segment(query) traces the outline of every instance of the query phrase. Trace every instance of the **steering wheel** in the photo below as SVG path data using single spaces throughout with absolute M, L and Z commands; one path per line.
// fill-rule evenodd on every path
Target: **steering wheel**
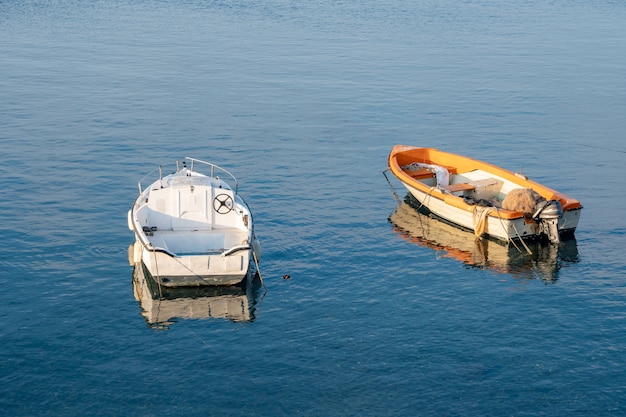
M 226 194 L 218 194 L 213 201 L 213 206 L 215 211 L 220 214 L 226 214 L 230 212 L 234 207 L 234 205 L 232 197 Z

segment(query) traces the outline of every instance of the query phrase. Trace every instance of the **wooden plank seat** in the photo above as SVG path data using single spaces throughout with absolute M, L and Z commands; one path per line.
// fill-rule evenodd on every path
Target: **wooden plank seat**
M 427 168 L 423 168 L 416 170 L 407 169 L 403 168 L 403 172 L 415 179 L 431 178 L 435 177 L 435 173 Z M 447 169 L 450 175 L 457 174 L 455 167 L 450 167 L 442 166 Z
M 456 184 L 453 184 L 446 186 L 441 187 L 451 193 L 474 190 L 476 188 L 474 184 L 468 183 L 460 183 Z
M 451 184 L 447 186 L 443 186 L 442 188 L 451 193 L 466 191 L 472 191 L 478 188 L 483 188 L 496 185 L 500 182 L 496 179 L 492 178 L 484 178 L 486 179 L 477 180 L 461 183 Z
M 429 170 L 425 168 L 421 168 L 423 169 L 415 170 L 404 170 L 405 173 L 411 177 L 416 179 L 423 178 L 427 178 L 434 177 L 434 173 Z

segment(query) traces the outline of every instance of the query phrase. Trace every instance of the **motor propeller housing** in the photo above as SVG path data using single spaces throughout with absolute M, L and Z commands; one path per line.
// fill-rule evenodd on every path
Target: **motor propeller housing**
M 556 200 L 549 200 L 545 201 L 542 201 L 537 204 L 535 208 L 535 213 L 532 218 L 541 225 L 542 231 L 549 239 L 553 243 L 559 243 L 560 239 L 558 229 L 558 223 L 563 215 L 563 211 L 561 203 Z

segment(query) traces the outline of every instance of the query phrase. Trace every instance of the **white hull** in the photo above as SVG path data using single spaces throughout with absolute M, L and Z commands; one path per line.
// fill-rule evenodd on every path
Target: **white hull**
M 471 211 L 464 210 L 448 204 L 443 200 L 432 197 L 432 193 L 428 194 L 406 184 L 403 184 L 415 199 L 425 208 L 438 217 L 466 229 L 474 231 L 476 226 L 476 219 L 481 214 L 475 210 L 481 210 L 484 208 L 475 208 Z M 505 219 L 497 217 L 485 216 L 485 222 L 484 233 L 495 239 L 506 241 L 510 241 L 516 239 L 538 238 L 542 232 L 539 224 L 535 222 L 529 221 L 523 217 L 514 219 Z M 571 210 L 564 213 L 562 218 L 558 222 L 558 228 L 560 233 L 566 233 L 575 230 L 578 224 L 580 209 L 578 210 Z
M 250 268 L 251 250 L 242 250 L 238 254 L 225 257 L 219 254 L 213 255 L 182 255 L 172 256 L 163 252 L 153 250 L 147 247 L 143 247 L 141 257 L 142 261 L 154 279 L 158 280 L 162 285 L 174 287 L 183 286 L 210 285 L 235 285 L 241 282 L 246 276 Z M 135 243 L 141 245 L 140 240 Z

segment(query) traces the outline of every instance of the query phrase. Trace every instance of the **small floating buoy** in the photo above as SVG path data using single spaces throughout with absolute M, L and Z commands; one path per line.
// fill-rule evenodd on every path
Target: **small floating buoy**
M 290 275 L 286 274 L 284 276 L 283 274 L 283 279 L 284 279 L 286 280 L 291 278 Z

